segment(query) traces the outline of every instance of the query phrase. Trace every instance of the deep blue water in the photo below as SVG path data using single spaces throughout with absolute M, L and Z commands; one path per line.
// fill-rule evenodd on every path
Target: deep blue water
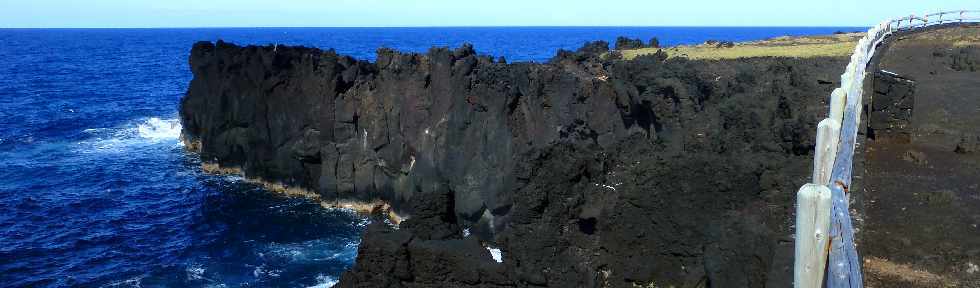
M 613 40 L 620 35 L 647 39 L 657 36 L 664 45 L 700 43 L 709 39 L 741 41 L 784 35 L 827 34 L 840 30 L 856 32 L 859 28 L 337 28 L 131 29 L 112 30 L 70 29 L 38 30 L 0 30 L 0 287 L 232 287 L 290 287 L 327 286 L 353 263 L 366 219 L 348 212 L 324 209 L 308 200 L 278 197 L 231 176 L 215 176 L 199 173 L 200 162 L 180 146 L 176 107 L 191 78 L 186 59 L 194 41 L 219 39 L 242 44 L 291 44 L 327 48 L 362 59 L 373 60 L 376 49 L 381 46 L 410 51 L 424 51 L 433 45 L 457 47 L 464 42 L 472 42 L 480 53 L 506 57 L 510 61 L 546 61 L 560 48 L 573 49 L 590 40 Z

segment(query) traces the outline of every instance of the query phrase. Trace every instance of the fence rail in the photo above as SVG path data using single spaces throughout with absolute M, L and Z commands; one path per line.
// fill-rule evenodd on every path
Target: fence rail
M 918 29 L 939 24 L 980 22 L 980 10 L 955 10 L 886 20 L 868 30 L 866 35 L 859 40 L 850 61 L 841 77 L 841 87 L 834 90 L 831 96 L 828 116 L 818 126 L 812 183 L 804 185 L 798 193 L 796 239 L 794 271 L 794 288 L 817 288 L 822 286 L 836 288 L 842 287 L 853 288 L 863 288 L 861 265 L 854 241 L 854 232 L 850 215 L 848 194 L 852 176 L 853 160 L 858 132 L 861 121 L 863 88 L 866 69 L 873 57 L 877 46 L 889 36 L 897 32 Z M 829 204 L 826 198 L 826 191 L 830 191 Z M 824 218 L 829 216 L 829 224 Z
M 903 30 L 914 29 L 939 24 L 962 22 L 976 22 L 980 21 L 980 10 L 957 10 L 953 11 L 947 11 L 928 14 L 920 16 L 912 15 L 900 18 L 889 20 L 891 29 L 896 30 Z

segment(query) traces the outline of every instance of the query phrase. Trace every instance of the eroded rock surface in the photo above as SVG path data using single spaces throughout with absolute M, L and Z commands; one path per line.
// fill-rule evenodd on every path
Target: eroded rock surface
M 180 109 L 187 139 L 200 142 L 201 158 L 226 166 L 239 166 L 248 175 L 314 191 L 326 199 L 384 200 L 407 219 L 398 230 L 376 220 L 365 234 L 354 269 L 344 274 L 338 287 L 626 287 L 654 285 L 725 287 L 789 287 L 793 249 L 790 229 L 795 191 L 810 176 L 815 124 L 826 115 L 826 101 L 846 60 L 833 58 L 801 59 L 769 58 L 723 61 L 691 61 L 650 54 L 627 62 L 607 57 L 608 43 L 591 43 L 578 51 L 561 51 L 550 63 L 501 63 L 466 46 L 454 50 L 439 48 L 420 55 L 380 49 L 376 63 L 363 62 L 328 51 L 296 47 L 242 47 L 220 42 L 195 44 L 190 61 L 195 76 Z M 502 264 L 493 260 L 484 245 L 502 249 Z

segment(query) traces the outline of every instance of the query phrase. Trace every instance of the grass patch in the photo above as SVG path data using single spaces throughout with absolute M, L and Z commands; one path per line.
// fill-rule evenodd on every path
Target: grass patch
M 963 40 L 961 41 L 957 41 L 953 43 L 953 47 L 957 48 L 966 47 L 971 47 L 980 46 L 980 40 L 973 40 L 971 41 Z
M 669 58 L 682 57 L 697 60 L 705 59 L 709 60 L 749 58 L 756 57 L 789 57 L 798 58 L 821 57 L 849 57 L 862 34 L 847 34 L 820 36 L 792 37 L 779 37 L 758 41 L 737 43 L 732 47 L 728 48 L 705 44 L 699 45 L 686 45 L 663 48 Z M 642 49 L 624 50 L 620 51 L 625 59 L 629 60 L 638 56 L 656 53 L 660 49 L 654 48 L 644 48 Z
M 903 39 L 912 40 L 928 41 L 939 42 L 953 42 L 953 47 L 980 46 L 980 25 L 976 26 L 956 27 L 936 30 L 909 36 Z

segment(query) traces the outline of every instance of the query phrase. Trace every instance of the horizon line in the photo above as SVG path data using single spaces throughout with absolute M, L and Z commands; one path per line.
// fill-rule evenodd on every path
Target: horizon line
M 571 25 L 509 25 L 505 26 L 499 25 L 473 25 L 469 26 L 181 26 L 111 27 L 100 26 L 83 27 L 0 27 L 0 29 L 20 30 L 63 29 L 61 30 L 80 29 L 93 29 L 112 30 L 116 29 L 120 30 L 127 29 L 310 29 L 315 28 L 338 29 L 395 29 L 418 28 L 867 28 L 872 26 L 823 26 L 801 25 L 788 25 L 784 26 L 776 25 L 761 25 L 757 26 L 737 25 L 721 25 L 717 26 L 705 25 L 664 25 L 660 26 L 644 25 L 625 25 L 621 26 L 613 25 L 587 25 L 583 26 Z

